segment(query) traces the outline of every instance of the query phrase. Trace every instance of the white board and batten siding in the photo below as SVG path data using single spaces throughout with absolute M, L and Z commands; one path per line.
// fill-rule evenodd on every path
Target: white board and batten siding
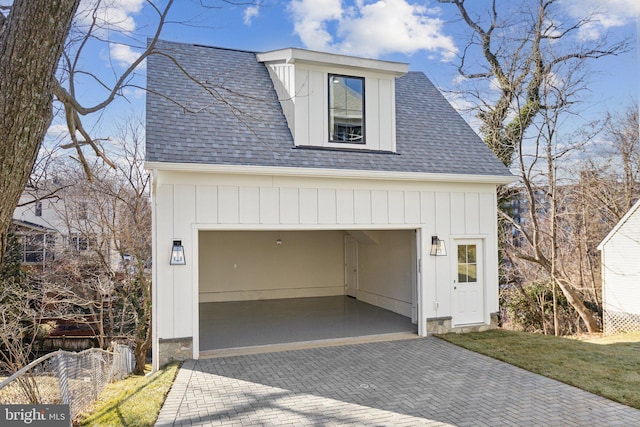
M 604 311 L 640 315 L 640 201 L 638 201 L 598 247 L 602 252 L 602 267 L 603 301 Z
M 198 322 L 191 322 L 191 317 L 198 300 L 198 231 L 210 230 L 420 230 L 420 244 L 423 249 L 421 271 L 423 318 L 450 316 L 453 244 L 457 238 L 480 238 L 485 246 L 486 322 L 490 322 L 488 313 L 497 311 L 498 294 L 495 184 L 483 184 L 327 178 L 164 171 L 156 171 L 154 182 L 156 197 L 155 216 L 156 236 L 166 236 L 166 241 L 156 240 L 157 333 L 160 338 L 192 337 Z M 186 266 L 170 266 L 168 260 L 172 239 L 183 240 L 187 262 Z M 433 233 L 444 239 L 450 254 L 446 257 L 429 256 L 430 240 Z M 163 263 L 163 253 L 168 261 Z

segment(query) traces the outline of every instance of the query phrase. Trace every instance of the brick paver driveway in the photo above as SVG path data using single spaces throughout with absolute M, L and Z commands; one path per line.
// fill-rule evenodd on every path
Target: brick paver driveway
M 184 363 L 155 425 L 304 426 L 364 425 L 369 426 L 501 426 L 640 426 L 640 411 L 452 345 L 435 338 L 424 338 L 399 341 L 381 342 L 192 361 Z

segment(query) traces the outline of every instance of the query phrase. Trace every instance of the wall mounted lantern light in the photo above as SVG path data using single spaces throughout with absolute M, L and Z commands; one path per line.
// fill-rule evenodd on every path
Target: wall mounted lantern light
M 184 252 L 184 248 L 181 240 L 174 240 L 172 246 L 171 256 L 170 261 L 170 265 L 186 265 L 186 261 Z
M 437 235 L 433 235 L 432 238 L 431 248 L 430 255 L 433 256 L 446 256 L 446 249 L 445 245 L 444 240 L 439 239 Z

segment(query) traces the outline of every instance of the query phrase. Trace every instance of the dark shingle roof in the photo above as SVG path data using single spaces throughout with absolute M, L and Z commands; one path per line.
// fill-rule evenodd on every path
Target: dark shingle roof
M 168 55 L 151 55 L 147 65 L 147 161 L 160 162 L 317 168 L 408 172 L 508 176 L 509 172 L 433 85 L 423 73 L 413 72 L 396 79 L 396 107 L 397 153 L 386 153 L 296 148 L 266 67 L 256 60 L 255 52 L 241 51 L 161 41 L 157 48 Z M 189 78 L 180 70 L 176 63 L 189 73 Z
M 12 224 L 14 227 L 30 229 L 30 230 L 43 233 L 52 232 L 57 232 L 54 229 L 38 224 L 28 221 L 12 218 Z

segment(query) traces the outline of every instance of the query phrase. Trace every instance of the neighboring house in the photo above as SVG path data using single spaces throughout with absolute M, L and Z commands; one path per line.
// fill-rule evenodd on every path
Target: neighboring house
M 133 307 L 123 294 L 130 291 L 130 282 L 139 278 L 135 256 L 120 252 L 133 238 L 143 232 L 150 219 L 150 211 L 140 207 L 139 221 L 133 224 L 126 201 L 128 194 L 124 191 L 117 192 L 117 199 L 113 194 L 97 192 L 81 176 L 77 181 L 67 178 L 72 184 L 50 183 L 37 189 L 30 186 L 22 195 L 12 218 L 12 230 L 22 246 L 22 268 L 36 274 L 29 278 L 42 291 L 43 311 L 37 317 L 38 323 L 52 326 L 47 336 L 37 341 L 39 350 L 44 351 L 61 348 L 75 351 L 99 345 L 102 339 L 123 339 L 134 327 L 138 307 Z M 148 230 L 140 240 L 150 241 Z M 100 182 L 94 174 L 94 184 Z
M 484 329 L 496 322 L 498 309 L 498 260 L 496 186 L 515 179 L 422 72 L 408 72 L 407 64 L 294 49 L 258 53 L 169 42 L 158 42 L 163 55 L 151 55 L 147 67 L 147 166 L 153 177 L 153 347 L 155 368 L 172 358 L 199 358 L 201 332 L 216 325 L 199 323 L 199 306 L 207 302 L 348 295 L 413 319 L 421 337 L 435 331 Z M 170 265 L 172 247 L 183 250 L 184 265 Z M 430 256 L 433 242 L 440 248 L 438 256 Z
M 37 199 L 52 191 L 30 189 L 21 196 L 18 207 L 14 210 L 13 221 L 13 230 L 21 242 L 23 253 L 23 264 L 40 268 L 46 268 L 47 262 L 72 254 L 77 257 L 84 254 L 90 255 L 100 241 L 110 238 L 104 236 L 100 228 L 92 218 L 95 214 L 92 209 L 90 200 L 67 189 L 57 192 L 55 197 Z M 110 244 L 105 244 L 106 250 L 106 257 L 110 260 L 112 268 L 117 269 L 121 263 L 120 257 Z
M 56 204 L 58 199 L 46 199 L 37 200 L 37 192 L 34 188 L 24 192 L 19 201 L 19 206 L 14 210 L 12 227 L 14 232 L 18 238 L 22 247 L 22 264 L 43 270 L 47 263 L 54 260 L 64 247 L 65 234 L 62 232 L 64 223 L 60 217 Z
M 52 261 L 55 256 L 55 247 L 57 238 L 59 234 L 56 230 L 29 221 L 19 220 L 14 218 L 12 221 L 12 231 L 18 238 L 21 248 L 21 264 L 33 266 L 39 268 L 44 268 L 47 262 Z
M 640 331 L 640 199 L 617 224 L 598 246 L 602 257 L 602 290 L 604 333 L 609 334 L 628 331 Z

